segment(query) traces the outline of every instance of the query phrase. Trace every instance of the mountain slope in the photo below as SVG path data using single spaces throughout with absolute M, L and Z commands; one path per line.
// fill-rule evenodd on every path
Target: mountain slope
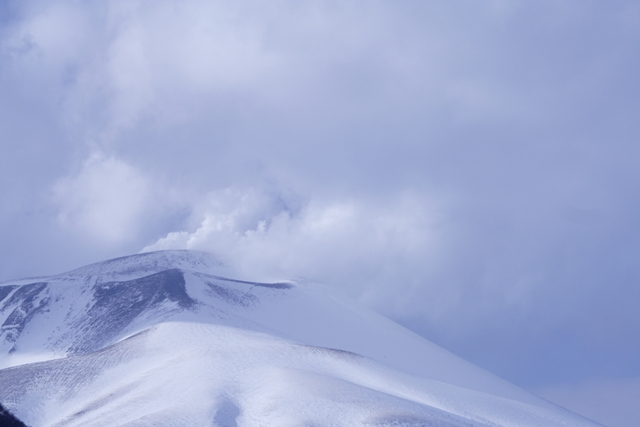
M 462 360 L 383 317 L 337 298 L 320 285 L 293 283 L 261 283 L 225 278 L 230 272 L 208 254 L 188 251 L 162 251 L 111 260 L 54 276 L 8 282 L 0 285 L 0 396 L 0 401 L 30 426 L 197 426 L 279 426 L 310 425 L 333 426 L 592 426 L 596 424 L 538 398 Z

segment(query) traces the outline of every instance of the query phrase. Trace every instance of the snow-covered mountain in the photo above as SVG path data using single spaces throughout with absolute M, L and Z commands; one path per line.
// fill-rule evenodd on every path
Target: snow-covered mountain
M 530 394 L 457 357 L 378 314 L 337 297 L 320 285 L 294 282 L 260 283 L 229 278 L 230 271 L 206 253 L 187 251 L 162 251 L 135 255 L 94 264 L 59 275 L 18 280 L 0 284 L 0 402 L 29 426 L 140 426 L 438 426 L 447 427 L 514 426 L 562 427 L 599 425 Z

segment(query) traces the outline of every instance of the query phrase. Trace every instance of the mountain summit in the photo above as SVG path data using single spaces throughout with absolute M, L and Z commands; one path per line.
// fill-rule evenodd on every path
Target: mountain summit
M 31 427 L 102 426 L 221 426 L 401 426 L 482 427 L 509 426 L 570 427 L 599 425 L 532 395 L 463 360 L 376 313 L 337 297 L 320 285 L 292 282 L 263 283 L 229 278 L 229 270 L 207 253 L 191 251 L 158 251 L 109 260 L 58 275 L 11 281 L 0 285 L 0 403 Z

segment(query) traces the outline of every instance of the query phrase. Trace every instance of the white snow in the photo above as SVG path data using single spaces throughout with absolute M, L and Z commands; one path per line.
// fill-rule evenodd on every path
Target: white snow
M 385 318 L 334 295 L 322 285 L 293 283 L 263 284 L 221 279 L 222 266 L 206 254 L 181 251 L 164 251 L 95 264 L 66 274 L 37 279 L 49 286 L 31 299 L 11 298 L 20 289 L 16 287 L 0 303 L 0 324 L 11 316 L 26 320 L 17 340 L 10 340 L 4 328 L 0 336 L 0 367 L 14 366 L 0 370 L 0 401 L 31 426 L 436 426 L 565 426 L 594 426 L 599 425 L 532 395 L 459 358 Z M 95 337 L 96 313 L 102 313 L 112 325 L 102 336 Z M 152 293 L 144 293 L 151 286 L 145 276 L 156 273 L 165 285 Z M 185 286 L 175 281 L 176 274 L 163 276 L 163 271 L 179 267 Z M 48 302 L 41 310 L 29 309 L 42 299 Z M 132 311 L 135 304 L 146 304 L 143 311 Z M 25 306 L 25 316 L 11 314 Z

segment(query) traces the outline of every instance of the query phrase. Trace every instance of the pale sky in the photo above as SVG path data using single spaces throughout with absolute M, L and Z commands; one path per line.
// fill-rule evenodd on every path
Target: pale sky
M 575 0 L 399 1 L 167 1 L 4 1 L 0 8 L 0 280 L 63 271 L 96 261 L 152 249 L 183 248 L 209 251 L 249 278 L 305 278 L 325 282 L 459 355 L 515 383 L 612 427 L 636 426 L 640 420 L 636 397 L 640 390 L 640 2 Z

